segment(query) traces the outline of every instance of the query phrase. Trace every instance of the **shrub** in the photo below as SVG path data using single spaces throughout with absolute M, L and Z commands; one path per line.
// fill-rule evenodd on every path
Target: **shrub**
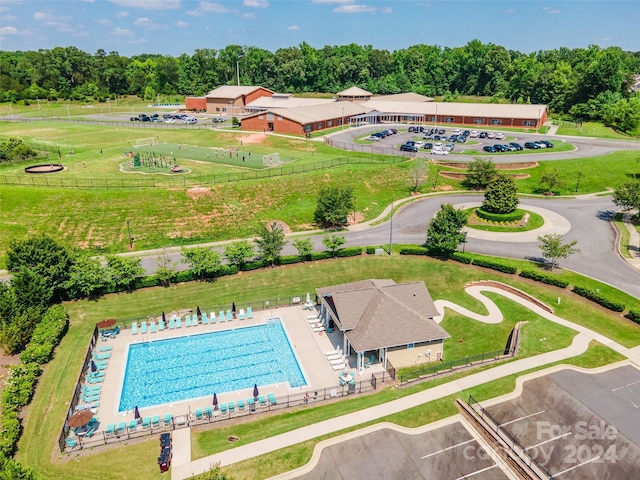
M 0 452 L 10 458 L 16 451 L 18 441 L 20 437 L 22 428 L 17 412 L 13 410 L 9 411 L 3 411 L 2 420 L 2 428 L 0 431 Z
M 459 252 L 455 252 L 449 257 L 452 259 L 461 263 L 466 264 L 471 264 L 474 258 L 470 255 Z
M 363 248 L 361 247 L 347 247 L 337 251 L 336 254 L 337 257 L 344 257 L 357 256 L 362 254 Z
M 183 270 L 185 271 L 176 272 L 176 273 L 173 279 L 174 282 L 178 283 L 194 281 L 198 279 L 196 275 L 190 270 Z
M 597 292 L 592 291 L 592 290 L 577 286 L 574 286 L 572 290 L 575 293 L 581 296 L 597 303 L 606 308 L 616 312 L 621 312 L 625 310 L 625 305 L 622 303 L 613 301 L 606 298 L 601 295 Z
M 29 363 L 44 364 L 50 361 L 53 356 L 54 346 L 50 343 L 38 343 L 30 342 L 26 349 L 21 353 L 20 358 L 23 363 Z
M 640 324 L 640 311 L 638 311 L 630 310 L 626 316 L 629 319 L 636 323 Z
M 400 250 L 400 254 L 403 255 L 428 255 L 430 250 L 424 247 L 416 246 L 411 246 L 409 247 L 405 247 Z
M 290 255 L 286 256 L 281 256 L 280 259 L 279 264 L 282 265 L 288 265 L 298 263 L 302 261 L 301 257 L 298 255 Z
M 237 266 L 235 265 L 223 265 L 220 270 L 219 275 L 220 276 L 226 276 L 233 275 L 237 274 L 239 270 Z
M 11 458 L 2 454 L 2 449 L 0 446 L 0 472 L 2 472 L 0 479 L 5 480 L 13 479 L 28 480 L 42 480 L 43 478 L 39 473 L 31 468 L 25 467 L 18 462 Z
M 499 222 L 510 223 L 520 221 L 524 215 L 524 211 L 518 209 L 513 212 L 504 214 L 494 213 L 486 211 L 481 208 L 477 208 L 475 211 L 476 215 L 480 218 L 492 222 Z
M 562 288 L 566 288 L 569 284 L 569 282 L 563 279 L 554 277 L 546 274 L 534 271 L 524 270 L 518 274 L 522 277 L 531 279 L 540 282 L 551 285 L 557 286 Z
M 4 389 L 2 393 L 3 412 L 6 407 L 12 408 L 11 406 L 18 408 L 28 404 L 32 397 L 37 379 L 41 372 L 39 366 L 34 363 L 15 365 L 9 368 L 8 374 L 4 385 Z
M 509 265 L 505 265 L 500 263 L 488 260 L 482 259 L 474 258 L 472 264 L 482 267 L 488 268 L 499 271 L 504 273 L 513 274 L 517 273 L 517 268 Z
M 260 261 L 248 262 L 246 263 L 241 266 L 241 270 L 244 271 L 250 271 L 259 269 L 264 267 L 264 265 L 263 261 L 259 260 Z
M 311 257 L 312 260 L 322 260 L 332 258 L 332 256 L 331 252 L 325 251 L 323 252 L 314 252 Z
M 378 247 L 372 246 L 367 246 L 366 249 L 366 253 L 370 255 L 376 254 L 375 253 L 375 252 Z

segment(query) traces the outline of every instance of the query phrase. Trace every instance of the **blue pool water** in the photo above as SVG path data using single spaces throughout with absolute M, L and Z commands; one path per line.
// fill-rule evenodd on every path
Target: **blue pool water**
M 266 324 L 187 336 L 130 345 L 119 407 L 119 411 L 131 410 L 136 406 L 143 407 L 173 402 L 242 389 L 253 388 L 254 384 L 265 385 L 287 381 L 293 388 L 306 385 L 305 379 L 280 320 L 275 320 Z

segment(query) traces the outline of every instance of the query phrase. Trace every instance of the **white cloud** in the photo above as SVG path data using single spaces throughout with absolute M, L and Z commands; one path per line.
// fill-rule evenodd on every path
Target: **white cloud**
M 35 12 L 33 15 L 34 20 L 41 21 L 41 20 L 45 20 L 49 15 L 43 12 Z
M 550 14 L 557 14 L 561 12 L 561 10 L 559 9 L 553 9 L 550 7 L 544 7 L 543 10 Z
M 342 4 L 353 3 L 354 0 L 312 0 L 312 3 L 319 4 Z
M 209 13 L 221 14 L 225 14 L 230 13 L 230 10 L 225 7 L 224 5 L 217 3 L 202 1 L 198 3 L 198 7 L 195 10 L 187 11 L 188 14 L 194 16 L 203 16 Z
M 243 4 L 241 4 L 245 7 L 254 8 L 266 8 L 269 4 L 270 3 L 266 0 L 243 0 Z
M 109 20 L 105 19 L 100 19 L 96 22 L 100 25 L 106 26 L 110 26 L 114 23 Z
M 17 35 L 18 33 L 18 29 L 12 26 L 7 26 L 5 27 L 0 27 L 0 35 L 4 36 L 7 35 Z
M 287 27 L 287 30 L 292 31 L 296 31 L 300 30 L 300 27 L 297 25 L 294 25 Z
M 383 14 L 391 14 L 392 12 L 392 8 L 390 7 L 384 7 L 379 9 L 379 12 Z
M 72 34 L 73 37 L 87 37 L 89 36 L 89 32 L 85 30 L 80 30 L 82 31 L 74 31 Z
M 181 6 L 181 0 L 109 0 L 114 4 L 126 7 L 146 9 L 149 10 L 158 10 L 179 9 Z
M 602 36 L 601 41 L 606 42 L 610 42 L 611 40 L 611 38 L 609 37 L 603 37 Z
M 342 5 L 334 9 L 333 12 L 338 13 L 375 13 L 377 10 L 377 8 L 372 6 L 357 4 L 349 4 L 345 5 Z
M 187 27 L 190 25 L 186 22 L 182 21 L 177 21 L 175 24 L 176 27 L 185 28 L 183 27 Z
M 257 18 L 255 12 L 247 12 L 240 15 L 238 16 L 241 18 L 243 18 L 249 20 L 253 20 Z
M 93 3 L 96 1 L 94 0 L 82 0 L 82 2 L 89 3 Z
M 122 11 L 120 12 L 119 12 L 115 15 L 117 19 L 118 18 L 125 18 L 129 16 L 129 12 L 127 11 Z
M 115 35 L 130 35 L 132 34 L 131 30 L 127 29 L 123 29 L 116 27 L 111 33 Z
M 1 19 L 3 23 L 4 22 L 9 22 L 16 21 L 17 19 L 17 17 L 13 15 L 3 15 Z
M 166 29 L 168 25 L 159 24 L 146 17 L 142 17 L 134 20 L 133 24 L 140 27 L 145 28 L 149 30 L 157 30 Z

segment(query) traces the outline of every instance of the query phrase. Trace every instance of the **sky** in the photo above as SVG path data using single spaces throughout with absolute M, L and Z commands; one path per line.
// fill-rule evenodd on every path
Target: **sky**
M 603 47 L 618 46 L 625 50 L 640 51 L 640 0 L 591 1 L 587 0 L 498 0 L 430 1 L 414 0 L 229 0 L 207 1 L 185 0 L 0 0 L 0 51 L 51 49 L 58 46 L 73 46 L 92 54 L 101 49 L 128 57 L 144 53 L 178 56 L 183 53 L 191 55 L 198 48 L 220 49 L 230 44 L 258 47 L 271 51 L 307 43 L 317 49 L 330 45 L 357 44 L 392 51 L 419 44 L 459 47 L 474 39 L 526 53 L 563 47 L 585 48 L 593 44 Z

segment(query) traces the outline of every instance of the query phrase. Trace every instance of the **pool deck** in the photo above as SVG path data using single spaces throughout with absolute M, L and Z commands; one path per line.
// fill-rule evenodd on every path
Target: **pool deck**
M 227 321 L 189 327 L 185 327 L 183 322 L 182 328 L 141 334 L 139 328 L 137 334 L 133 335 L 130 329 L 122 330 L 117 337 L 106 341 L 99 341 L 96 348 L 107 346 L 112 347 L 103 383 L 100 398 L 100 406 L 96 414 L 99 420 L 99 431 L 105 430 L 108 424 L 128 421 L 134 418 L 134 410 L 118 411 L 125 372 L 127 352 L 130 344 L 178 337 L 237 328 L 265 323 L 267 319 L 274 317 L 280 318 L 284 326 L 298 361 L 307 381 L 307 386 L 291 388 L 287 382 L 268 385 L 258 385 L 262 395 L 272 392 L 277 397 L 317 389 L 339 387 L 338 374 L 328 362 L 324 352 L 335 349 L 335 342 L 339 339 L 333 334 L 333 340 L 324 332 L 312 332 L 306 317 L 312 312 L 299 306 L 292 306 L 253 311 L 253 319 Z M 141 417 L 150 417 L 156 415 L 172 414 L 175 419 L 211 405 L 213 392 L 206 396 L 160 405 L 139 408 Z M 251 388 L 225 393 L 216 392 L 220 404 L 252 397 L 254 392 Z M 355 367 L 355 359 L 351 357 L 351 369 Z M 368 369 L 367 376 L 371 374 L 373 369 Z M 172 317 L 170 312 L 166 318 Z

